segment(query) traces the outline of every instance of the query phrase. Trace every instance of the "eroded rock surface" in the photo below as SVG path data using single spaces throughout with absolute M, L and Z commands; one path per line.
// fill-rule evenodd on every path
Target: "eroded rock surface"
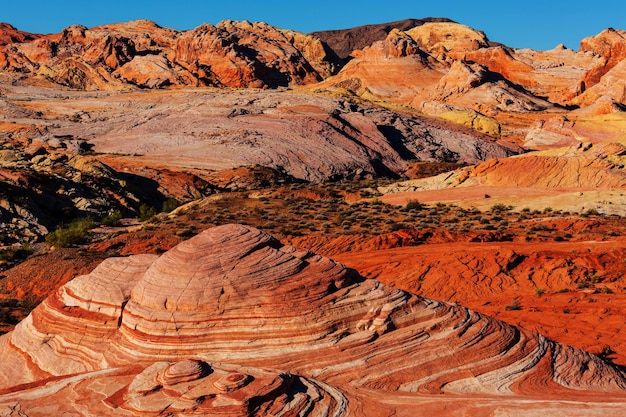
M 153 88 L 180 86 L 276 87 L 297 85 L 317 82 L 336 71 L 338 59 L 316 38 L 292 31 L 278 29 L 263 23 L 224 21 L 214 25 L 203 25 L 193 30 L 182 32 L 160 27 L 151 21 L 139 21 L 88 28 L 78 25 L 68 27 L 58 34 L 29 37 L 9 27 L 3 27 L 0 51 L 0 69 L 8 72 L 27 75 L 31 82 L 50 82 L 73 88 L 87 90 L 112 90 L 132 87 Z
M 26 125 L 45 126 L 45 134 L 33 134 L 31 141 L 49 141 L 62 136 L 67 144 L 79 142 L 99 153 L 130 156 L 123 163 L 134 164 L 134 173 L 146 166 L 194 173 L 208 179 L 206 171 L 218 171 L 242 166 L 259 165 L 279 170 L 299 179 L 311 181 L 372 176 L 402 176 L 408 168 L 407 161 L 415 161 L 474 163 L 519 152 L 515 147 L 506 147 L 491 138 L 468 129 L 418 116 L 366 105 L 359 105 L 344 99 L 303 92 L 205 89 L 192 91 L 168 91 L 145 93 L 108 93 L 104 96 L 77 92 L 50 99 L 37 90 L 14 88 L 6 98 L 19 109 L 31 107 L 22 101 L 22 96 L 31 94 L 43 100 L 37 104 L 38 114 L 26 114 L 19 120 Z M 117 168 L 114 157 L 103 156 L 109 166 Z
M 593 356 L 455 305 L 429 300 L 364 278 L 332 260 L 282 244 L 258 230 L 236 224 L 213 228 L 179 245 L 160 257 L 145 254 L 107 260 L 89 274 L 74 279 L 51 296 L 11 332 L 1 337 L 0 410 L 7 412 L 37 413 L 58 402 L 65 411 L 82 415 L 135 415 L 164 410 L 165 405 L 185 414 L 265 415 L 298 408 L 305 415 L 363 415 L 401 413 L 423 406 L 431 410 L 443 410 L 451 402 L 463 398 L 462 411 L 528 410 L 547 410 L 557 407 L 565 412 L 583 408 L 593 415 L 617 415 L 626 402 L 626 380 L 623 372 Z

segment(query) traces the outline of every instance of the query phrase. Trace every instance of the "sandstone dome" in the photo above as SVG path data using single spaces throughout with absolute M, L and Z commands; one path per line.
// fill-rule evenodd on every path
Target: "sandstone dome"
M 405 415 L 421 405 L 432 411 L 443 410 L 451 400 L 464 412 L 507 410 L 517 413 L 530 408 L 538 412 L 556 407 L 567 412 L 582 406 L 599 415 L 619 415 L 620 406 L 626 405 L 626 378 L 621 370 L 591 355 L 456 305 L 430 300 L 361 277 L 357 272 L 327 258 L 282 243 L 257 229 L 241 225 L 227 225 L 209 229 L 171 249 L 161 256 L 145 255 L 108 259 L 89 274 L 75 278 L 52 295 L 10 333 L 0 337 L 0 410 L 16 410 L 37 416 L 52 408 L 77 415 L 150 415 L 166 409 L 182 415 L 387 415 L 394 412 Z

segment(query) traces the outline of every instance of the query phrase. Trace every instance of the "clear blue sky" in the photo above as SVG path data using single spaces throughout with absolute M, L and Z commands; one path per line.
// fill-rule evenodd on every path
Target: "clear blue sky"
M 524 0 L 520 1 L 416 0 L 319 0 L 315 1 L 189 0 L 152 1 L 88 0 L 68 0 L 64 1 L 44 0 L 3 0 L 0 9 L 0 22 L 6 22 L 24 31 L 35 33 L 55 33 L 72 24 L 81 24 L 88 27 L 104 24 L 140 19 L 150 19 L 162 26 L 182 30 L 191 29 L 203 23 L 214 24 L 224 19 L 262 21 L 283 28 L 307 32 L 321 30 L 346 28 L 373 23 L 382 23 L 407 18 L 446 17 L 485 32 L 490 40 L 518 48 L 551 49 L 560 43 L 577 50 L 581 39 L 598 33 L 608 27 L 626 30 L 626 0 Z

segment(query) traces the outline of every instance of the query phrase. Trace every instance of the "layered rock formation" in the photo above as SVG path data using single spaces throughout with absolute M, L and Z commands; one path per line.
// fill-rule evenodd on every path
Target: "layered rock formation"
M 19 43 L 24 42 L 31 41 L 40 36 L 28 33 L 17 29 L 11 25 L 7 23 L 0 23 L 0 46 L 2 46 L 13 43 Z
M 388 194 L 381 199 L 396 204 L 404 204 L 412 199 L 423 201 L 448 201 L 467 207 L 487 209 L 496 204 L 512 205 L 518 208 L 541 210 L 547 207 L 580 213 L 590 210 L 595 210 L 603 213 L 623 215 L 626 211 L 626 199 L 622 191 L 626 188 L 626 177 L 623 168 L 626 163 L 626 145 L 622 141 L 597 144 L 583 143 L 557 149 L 525 154 L 513 158 L 492 160 L 470 167 L 426 179 L 411 180 L 380 188 L 381 193 Z
M 624 103 L 623 87 L 624 31 L 608 30 L 582 41 L 580 50 L 576 52 L 561 45 L 550 51 L 535 51 L 527 49 L 516 49 L 493 43 L 481 32 L 460 24 L 449 22 L 432 22 L 402 31 L 396 29 L 389 31 L 387 37 L 352 53 L 353 59 L 336 75 L 321 83 L 322 88 L 345 90 L 371 100 L 408 105 L 430 115 L 437 116 L 451 111 L 460 112 L 474 111 L 481 115 L 495 118 L 502 125 L 501 134 L 515 142 L 533 120 L 529 113 L 546 112 L 564 114 L 576 107 L 588 107 L 599 101 L 613 101 L 615 105 L 594 106 L 594 114 L 618 112 Z M 594 132 L 587 132 L 587 140 L 599 136 Z M 471 121 L 463 119 L 460 124 L 471 125 Z M 485 131 L 480 125 L 477 130 Z
M 98 156 L 108 165 L 121 170 L 134 164 L 134 172 L 139 173 L 146 167 L 191 172 L 210 180 L 207 171 L 230 169 L 245 165 L 259 165 L 272 168 L 300 179 L 312 181 L 373 176 L 402 176 L 408 168 L 407 162 L 414 160 L 474 163 L 496 157 L 503 157 L 520 152 L 519 148 L 504 145 L 468 129 L 418 116 L 317 94 L 282 91 L 220 90 L 201 90 L 197 91 L 163 91 L 156 93 L 108 93 L 104 96 L 76 92 L 40 101 L 36 107 L 39 113 L 21 116 L 20 122 L 47 127 L 47 137 L 63 137 L 66 143 L 85 142 L 95 151 L 110 156 Z M 8 101 L 18 109 L 30 108 L 30 104 L 21 101 L 25 89 L 11 87 L 7 95 Z M 26 93 L 42 99 L 41 91 L 26 89 Z
M 206 231 L 160 256 L 145 255 L 108 259 L 89 274 L 76 278 L 51 296 L 12 332 L 0 338 L 0 406 L 3 412 L 42 413 L 56 403 L 66 412 L 81 415 L 135 415 L 167 410 L 186 414 L 263 415 L 292 412 L 304 415 L 341 415 L 404 414 L 418 407 L 438 413 L 454 401 L 462 412 L 541 412 L 558 407 L 563 412 L 583 409 L 591 415 L 618 415 L 626 401 L 626 379 L 621 371 L 591 355 L 481 315 L 459 306 L 429 300 L 360 277 L 357 273 L 329 259 L 282 244 L 258 230 L 238 225 L 226 225 Z
M 122 89 L 131 86 L 150 88 L 175 86 L 277 87 L 317 82 L 335 72 L 337 58 L 317 39 L 296 32 L 278 29 L 262 23 L 224 21 L 215 26 L 203 25 L 191 31 L 181 32 L 160 27 L 150 21 L 137 21 L 128 23 L 89 28 L 77 25 L 64 29 L 61 33 L 37 37 L 10 35 L 0 45 L 5 44 L 0 50 L 0 69 L 78 89 L 93 90 Z
M 76 218 L 89 216 L 98 219 L 116 210 L 128 214 L 137 213 L 141 204 L 146 203 L 159 206 L 169 197 L 188 199 L 198 195 L 208 195 L 214 190 L 207 182 L 191 174 L 177 173 L 162 168 L 158 173 L 159 183 L 145 176 L 115 170 L 105 163 L 87 154 L 91 146 L 84 140 L 64 135 L 56 136 L 43 126 L 11 123 L 0 123 L 0 216 L 0 233 L 2 237 L 1 247 L 19 243 L 35 243 L 61 223 L 67 223 Z
M 383 103 L 408 105 L 433 117 L 447 113 L 474 111 L 485 117 L 495 118 L 502 126 L 499 133 L 516 142 L 527 133 L 527 125 L 536 120 L 527 113 L 546 112 L 564 114 L 576 107 L 589 107 L 600 101 L 612 100 L 616 105 L 595 106 L 594 113 L 620 111 L 624 104 L 624 31 L 608 29 L 595 36 L 584 39 L 578 53 L 561 45 L 549 51 L 510 48 L 490 41 L 484 33 L 446 19 L 427 18 L 373 25 L 342 31 L 319 32 L 311 36 L 258 23 L 226 21 L 181 32 L 160 27 L 147 20 L 89 28 L 74 25 L 57 34 L 42 36 L 23 33 L 7 25 L 2 27 L 3 39 L 0 43 L 0 68 L 28 84 L 59 84 L 77 89 L 98 90 L 187 86 L 246 87 L 313 86 L 339 94 L 346 92 Z M 486 129 L 464 118 L 460 123 L 492 135 L 498 130 Z M 353 58 L 345 65 L 348 54 Z

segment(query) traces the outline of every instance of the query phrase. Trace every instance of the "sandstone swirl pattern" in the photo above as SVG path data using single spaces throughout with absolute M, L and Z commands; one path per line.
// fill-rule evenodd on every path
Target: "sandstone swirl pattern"
M 11 333 L 0 337 L 0 415 L 49 415 L 61 412 L 76 415 L 391 415 L 411 415 L 439 413 L 446 415 L 501 415 L 536 415 L 553 410 L 564 412 L 582 411 L 586 415 L 619 415 L 626 404 L 626 379 L 622 371 L 587 353 L 556 343 L 459 306 L 425 299 L 367 279 L 331 260 L 281 243 L 261 231 L 241 225 L 227 225 L 205 231 L 159 257 L 151 255 L 109 259 L 87 275 L 76 278 L 47 299 Z

